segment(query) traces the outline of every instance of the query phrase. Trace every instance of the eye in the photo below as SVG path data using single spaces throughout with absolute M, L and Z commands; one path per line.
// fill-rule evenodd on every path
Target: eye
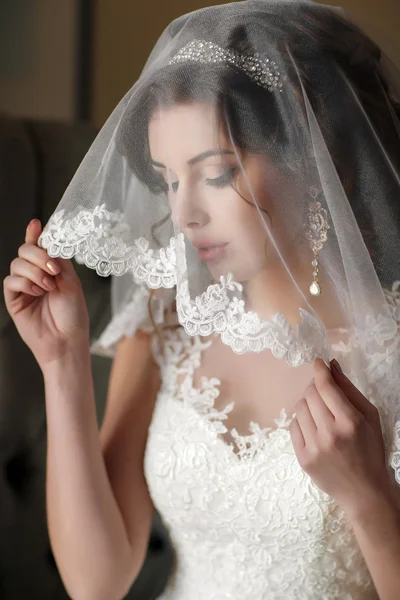
M 179 183 L 178 181 L 176 182 L 171 183 L 170 188 L 169 186 L 167 182 L 166 182 L 164 178 L 162 178 L 162 188 L 165 193 L 168 193 L 170 189 L 175 193 L 176 193 L 178 189 Z
M 168 193 L 170 190 L 175 193 L 177 192 L 179 184 L 179 181 L 171 182 L 169 186 L 169 184 L 166 180 L 162 172 L 159 171 L 155 169 L 153 169 L 153 171 L 154 179 L 157 184 L 159 188 L 160 191 L 161 189 L 164 193 Z
M 176 182 L 171 183 L 171 185 L 172 191 L 176 193 L 178 189 L 179 185 L 179 182 L 178 181 Z
M 236 173 L 237 169 L 236 167 L 231 167 L 220 176 L 216 178 L 212 179 L 208 179 L 206 180 L 207 184 L 215 187 L 222 188 L 231 183 L 233 180 Z

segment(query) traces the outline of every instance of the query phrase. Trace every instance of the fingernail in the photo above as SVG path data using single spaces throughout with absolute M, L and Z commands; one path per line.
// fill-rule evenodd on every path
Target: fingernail
M 32 219 L 29 224 L 29 226 L 34 225 L 32 224 L 40 223 L 39 219 Z
M 47 268 L 53 273 L 56 274 L 58 274 L 60 270 L 59 266 L 55 263 L 50 261 L 46 263 Z
M 338 373 L 343 374 L 342 368 L 341 367 L 339 363 L 336 359 L 332 359 L 331 364 L 331 365 Z
M 56 287 L 55 283 L 47 277 L 45 275 L 42 280 L 45 286 L 50 290 L 54 290 Z
M 41 288 L 35 285 L 32 285 L 32 289 L 34 293 L 39 294 L 43 294 L 44 292 L 45 291 Z

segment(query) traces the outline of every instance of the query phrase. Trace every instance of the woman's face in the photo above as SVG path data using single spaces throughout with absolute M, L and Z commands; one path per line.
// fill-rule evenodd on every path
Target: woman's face
M 240 154 L 240 159 L 218 124 L 216 112 L 209 104 L 180 105 L 158 110 L 154 113 L 149 125 L 149 145 L 154 169 L 162 175 L 169 189 L 168 196 L 173 223 L 197 250 L 200 260 L 206 263 L 214 279 L 231 272 L 236 280 L 242 282 L 248 281 L 266 267 L 271 248 L 268 233 L 269 217 L 258 209 L 256 204 L 266 209 L 273 219 L 273 208 L 268 197 L 268 178 L 277 176 L 267 164 L 264 157 Z

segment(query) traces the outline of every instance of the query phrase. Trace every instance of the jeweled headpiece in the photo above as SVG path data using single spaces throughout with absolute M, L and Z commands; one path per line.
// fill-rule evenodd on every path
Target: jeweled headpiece
M 239 54 L 231 50 L 227 50 L 210 41 L 200 40 L 193 40 L 179 50 L 177 54 L 169 61 L 169 65 L 180 62 L 218 63 L 225 62 L 236 67 L 245 72 L 247 76 L 259 86 L 272 91 L 277 87 L 282 92 L 282 77 L 279 71 L 278 65 L 271 59 L 264 57 L 257 53 L 251 55 Z

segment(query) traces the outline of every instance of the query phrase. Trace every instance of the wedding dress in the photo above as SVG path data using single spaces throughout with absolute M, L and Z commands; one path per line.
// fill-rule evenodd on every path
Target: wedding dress
M 332 499 L 318 488 L 300 466 L 296 458 L 288 429 L 291 419 L 283 409 L 273 429 L 263 429 L 251 421 L 247 437 L 233 432 L 234 443 L 228 444 L 219 435 L 227 431 L 224 424 L 229 408 L 219 411 L 212 410 L 218 391 L 218 379 L 203 379 L 200 389 L 193 386 L 193 375 L 201 360 L 202 351 L 210 344 L 179 330 L 167 333 L 165 359 L 156 353 L 162 372 L 163 384 L 156 403 L 150 428 L 145 457 L 145 473 L 152 499 L 169 533 L 176 555 L 176 567 L 160 600 L 372 600 L 378 597 L 351 527 L 344 513 Z M 336 356 L 345 350 L 341 345 Z M 178 384 L 178 372 L 183 382 Z

